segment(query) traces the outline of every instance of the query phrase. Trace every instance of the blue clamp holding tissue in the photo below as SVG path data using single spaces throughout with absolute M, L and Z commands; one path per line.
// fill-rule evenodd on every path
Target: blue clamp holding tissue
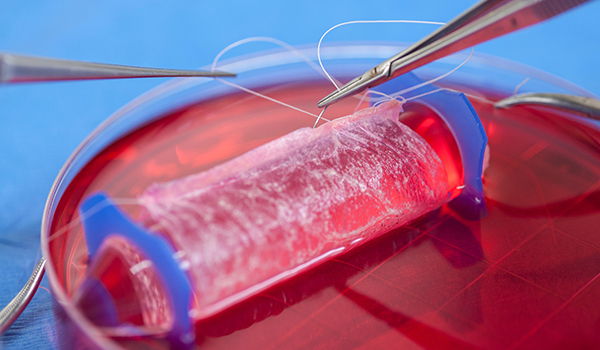
M 131 243 L 148 259 L 152 262 L 163 285 L 167 286 L 164 290 L 173 310 L 173 326 L 166 336 L 173 349 L 187 349 L 192 347 L 195 336 L 192 322 L 189 316 L 189 310 L 192 293 L 191 285 L 186 274 L 179 267 L 177 261 L 173 257 L 174 251 L 169 242 L 144 228 L 130 219 L 103 193 L 97 193 L 87 198 L 79 209 L 83 224 L 88 251 L 89 260 L 93 261 L 96 253 L 105 239 L 112 235 L 116 235 L 125 238 Z M 92 215 L 84 215 L 87 213 L 95 213 Z
M 426 106 L 439 115 L 445 122 L 452 133 L 458 146 L 463 166 L 464 176 L 464 188 L 459 196 L 451 201 L 449 205 L 465 218 L 471 220 L 478 220 L 487 216 L 488 212 L 484 197 L 482 181 L 483 161 L 488 139 L 482 124 L 474 108 L 464 93 L 442 90 L 418 98 L 412 101 Z M 378 86 L 376 90 L 390 95 L 402 90 L 425 83 L 413 73 L 407 73 L 399 77 Z M 407 99 L 413 96 L 420 95 L 440 89 L 434 85 L 428 84 L 407 93 L 402 96 Z

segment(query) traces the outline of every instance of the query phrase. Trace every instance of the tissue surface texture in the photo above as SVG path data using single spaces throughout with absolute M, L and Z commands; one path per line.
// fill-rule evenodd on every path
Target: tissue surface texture
M 378 106 L 362 110 L 353 115 L 335 120 L 315 129 L 305 128 L 297 130 L 205 172 L 163 183 L 152 184 L 139 198 L 143 210 L 142 219 L 153 224 L 158 224 L 189 263 L 189 272 L 196 296 L 196 310 L 202 315 L 202 308 L 233 297 L 239 299 L 250 289 L 262 288 L 332 256 L 401 226 L 442 205 L 448 200 L 447 176 L 443 165 L 431 147 L 420 136 L 397 120 L 402 107 L 398 101 L 390 101 Z

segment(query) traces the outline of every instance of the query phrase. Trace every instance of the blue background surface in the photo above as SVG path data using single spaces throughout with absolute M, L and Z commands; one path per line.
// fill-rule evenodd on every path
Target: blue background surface
M 271 36 L 293 45 L 315 43 L 328 28 L 340 22 L 368 19 L 400 19 L 448 21 L 472 4 L 475 0 L 369 1 L 264 1 L 246 2 L 223 0 L 218 2 L 147 0 L 118 1 L 32 0 L 12 1 L 0 0 L 0 51 L 109 63 L 176 68 L 195 68 L 209 64 L 220 50 L 232 42 L 251 36 Z M 5 305 L 24 284 L 39 257 L 39 229 L 45 200 L 55 176 L 72 151 L 101 121 L 136 96 L 166 80 L 162 79 L 142 79 L 0 86 L 0 281 L 0 304 Z M 600 2 L 593 2 L 539 25 L 476 47 L 476 51 L 498 55 L 545 70 L 600 95 L 600 26 L 596 23 L 600 10 Z M 58 348 L 52 320 L 51 297 L 47 291 L 40 290 L 17 323 L 0 340 L 0 348 Z M 326 41 L 388 40 L 408 42 L 417 40 L 435 28 L 430 26 L 402 24 L 362 24 L 339 28 L 327 36 Z M 235 49 L 224 57 L 270 48 L 269 44 L 251 44 Z

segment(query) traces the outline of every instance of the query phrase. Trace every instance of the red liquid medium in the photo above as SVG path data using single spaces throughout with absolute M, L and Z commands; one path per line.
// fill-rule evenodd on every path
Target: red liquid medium
M 478 222 L 464 221 L 444 207 L 405 228 L 399 229 L 258 295 L 222 313 L 196 324 L 197 344 L 201 349 L 308 349 L 331 348 L 352 349 L 543 348 L 600 347 L 600 244 L 600 234 L 596 228 L 600 218 L 600 133 L 555 111 L 519 107 L 508 110 L 496 110 L 489 104 L 471 98 L 488 134 L 491 151 L 490 165 L 484 175 L 484 189 L 490 216 Z M 161 182 L 202 171 L 295 129 L 315 123 L 313 118 L 253 96 L 242 93 L 195 105 L 150 124 L 113 143 L 83 168 L 66 190 L 57 208 L 51 232 L 56 232 L 77 217 L 77 209 L 84 196 L 101 189 L 118 198 L 134 198 L 153 182 Z M 50 241 L 50 259 L 69 296 L 81 282 L 87 267 L 87 255 L 80 225 L 76 225 Z M 439 142 L 448 139 L 448 132 L 431 111 L 415 104 L 408 106 L 403 120 L 432 144 L 444 162 L 452 185 L 463 182 L 455 143 Z M 315 101 L 331 91 L 328 85 L 291 85 L 260 91 L 270 96 L 316 113 Z M 327 110 L 325 117 L 348 115 L 354 111 L 357 100 L 348 99 Z M 132 216 L 137 217 L 138 207 L 123 206 Z

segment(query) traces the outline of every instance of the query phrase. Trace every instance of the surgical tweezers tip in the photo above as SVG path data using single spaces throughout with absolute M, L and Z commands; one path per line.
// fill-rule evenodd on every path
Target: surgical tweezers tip
M 352 87 L 350 88 L 344 86 L 336 90 L 328 95 L 322 99 L 317 104 L 318 108 L 324 108 L 350 95 L 354 94 L 356 89 Z
M 355 78 L 342 86 L 319 101 L 317 105 L 320 108 L 326 107 L 342 99 L 359 93 L 369 88 L 380 81 L 384 81 L 387 80 L 387 71 L 383 70 L 379 71 L 373 70 L 369 70 L 364 74 Z
M 212 71 L 211 70 L 212 76 L 217 77 L 236 77 L 237 75 L 236 73 L 220 71 Z
M 317 103 L 318 108 L 324 108 L 338 101 L 342 96 L 339 95 L 339 91 L 337 90 L 332 93 L 331 93 L 322 99 Z
M 38 57 L 25 56 L 13 54 L 0 54 L 0 83 L 38 82 L 47 81 L 81 80 L 102 79 L 142 78 L 153 77 L 236 77 L 235 73 L 219 71 L 184 70 L 142 67 L 108 64 L 77 61 Z

